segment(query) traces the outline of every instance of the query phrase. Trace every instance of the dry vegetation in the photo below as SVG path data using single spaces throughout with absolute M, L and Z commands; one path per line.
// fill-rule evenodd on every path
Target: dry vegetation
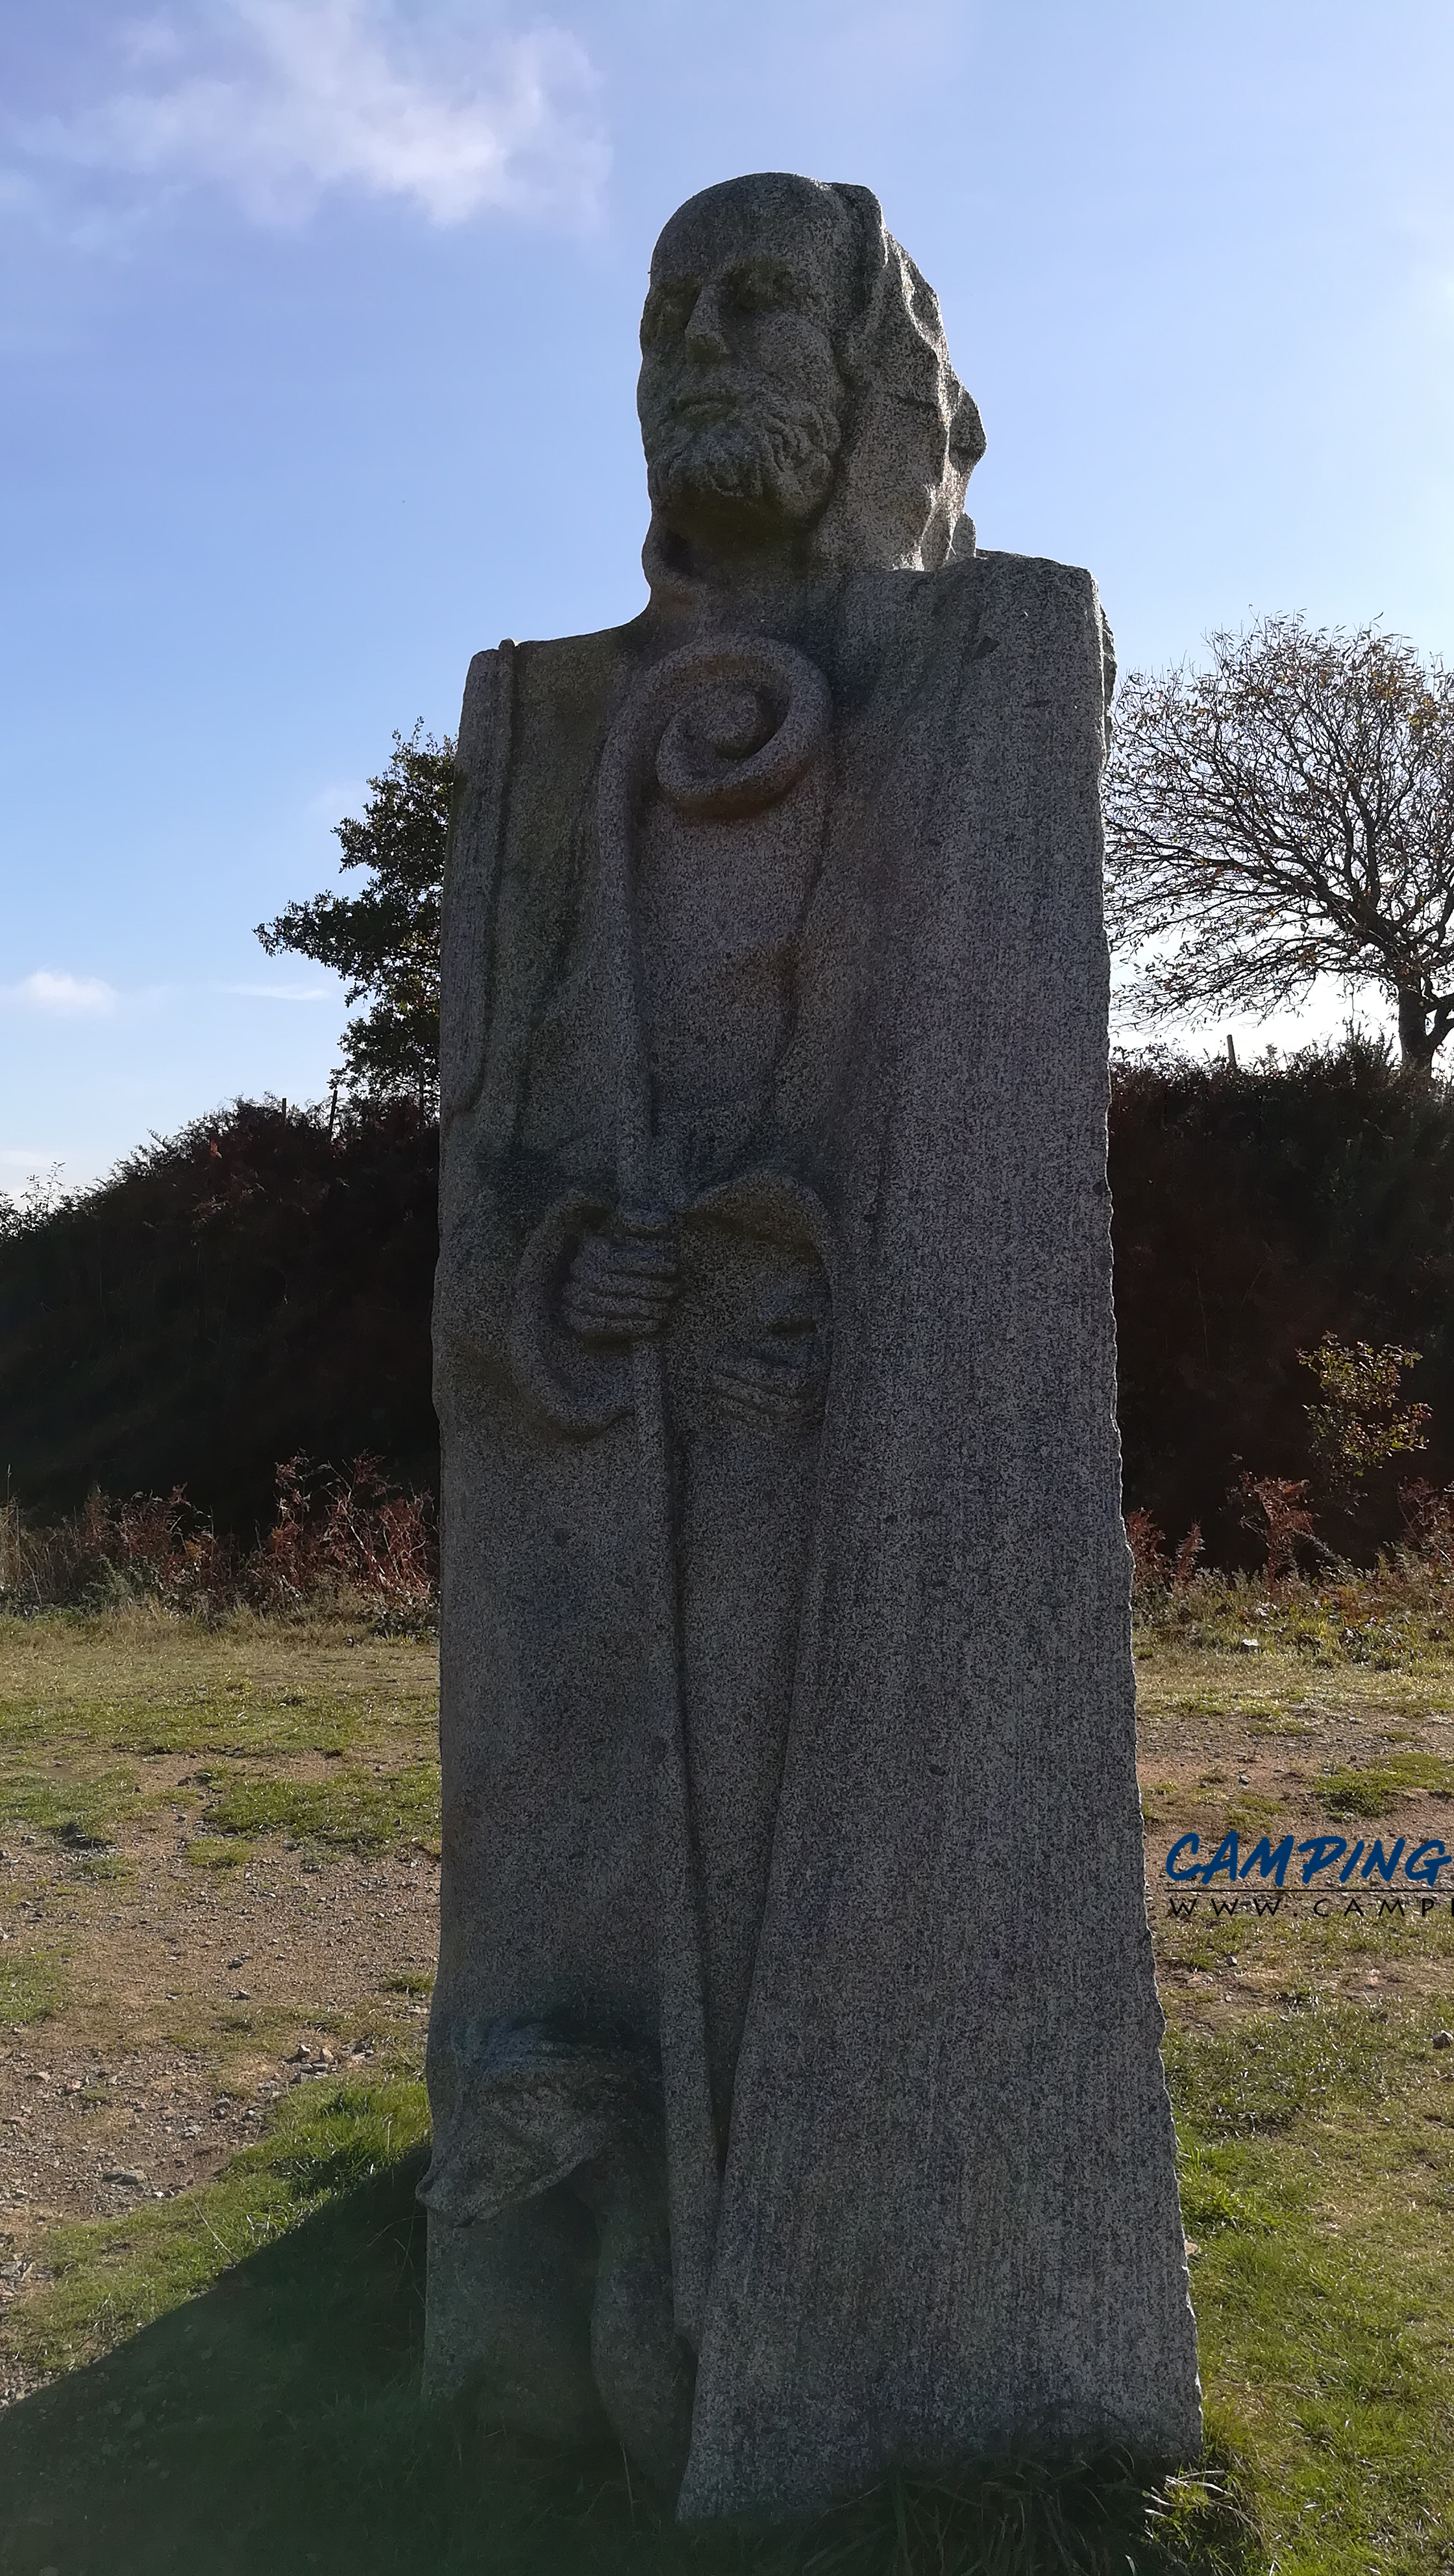
M 165 1496 L 138 1494 L 121 1500 L 95 1488 L 77 1510 L 50 1520 L 28 1517 L 14 1498 L 0 1505 L 0 1609 L 23 1613 L 60 1608 L 96 1609 L 145 1602 L 213 1624 L 248 1611 L 279 1615 L 334 1608 L 368 1624 L 431 1628 L 436 1618 L 438 1561 L 432 1496 L 392 1489 L 377 1460 L 361 1455 L 344 1472 L 321 1467 L 299 1454 L 276 1467 L 272 1521 L 265 1537 L 246 1547 L 192 1506 L 180 1486 Z

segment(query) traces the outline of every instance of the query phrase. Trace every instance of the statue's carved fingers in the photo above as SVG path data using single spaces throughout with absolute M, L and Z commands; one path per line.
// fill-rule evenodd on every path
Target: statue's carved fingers
M 594 1234 L 586 1236 L 572 1263 L 561 1294 L 561 1313 L 569 1329 L 587 1341 L 625 1342 L 656 1337 L 665 1324 L 680 1281 L 676 1252 L 669 1243 Z
M 722 1354 L 712 1374 L 712 1389 L 727 1410 L 743 1418 L 795 1427 L 816 1421 L 822 1409 L 825 1374 L 817 1344 L 800 1345 L 790 1353 L 769 1347 L 737 1345 Z

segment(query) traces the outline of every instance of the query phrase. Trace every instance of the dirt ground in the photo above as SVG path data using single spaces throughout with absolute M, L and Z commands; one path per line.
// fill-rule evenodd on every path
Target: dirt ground
M 160 1827 L 144 1828 L 120 1846 L 136 1875 L 122 1886 L 87 1883 L 73 1858 L 8 1847 L 0 1864 L 0 1916 L 8 1943 L 58 1935 L 67 1949 L 67 1999 L 57 2014 L 0 2036 L 0 2293 L 20 2290 L 48 2229 L 59 2220 L 116 2214 L 141 2198 L 166 2199 L 215 2176 L 240 2146 L 261 2135 L 272 2105 L 287 2087 L 376 2062 L 418 2066 L 437 1939 L 438 1861 L 429 1855 L 309 1859 L 284 1851 L 225 1874 L 199 1874 Z M 0 2398 L 24 2393 L 0 2342 Z
M 266 2130 L 271 2108 L 289 2087 L 365 2067 L 384 2076 L 419 2072 L 437 1942 L 438 1841 L 419 1825 L 418 1781 L 432 1757 L 437 1666 L 428 1643 L 374 1645 L 346 1634 L 251 1631 L 223 1639 L 152 1622 L 90 1621 L 0 1636 L 0 2398 L 21 2395 L 24 2375 L 4 2351 L 3 2304 L 33 2283 L 44 2237 L 57 2222 L 113 2215 L 196 2188 Z M 260 1805 L 260 1830 L 217 1831 L 217 1812 L 248 1825 L 247 1798 Z M 399 1824 L 378 1808 L 398 1792 Z
M 1405 1675 L 1348 1668 L 1309 1672 L 1290 1659 L 1179 1655 L 1153 1656 L 1138 1666 L 1138 1764 L 1145 1824 L 1146 1877 L 1162 1998 L 1169 2013 L 1210 2025 L 1284 1994 L 1294 1956 L 1316 1949 L 1316 1984 L 1324 1993 L 1375 1999 L 1379 1990 L 1454 2008 L 1454 1860 L 1412 1883 L 1403 1864 L 1422 1844 L 1441 1843 L 1454 1856 L 1454 1673 Z M 1199 1848 L 1178 1855 L 1178 1869 L 1210 1861 L 1233 1829 L 1243 1870 L 1263 1836 L 1275 1850 L 1290 1832 L 1296 1847 L 1275 1912 L 1276 1881 L 1254 1866 L 1233 1891 L 1225 1868 L 1211 1885 L 1168 1879 L 1166 1859 L 1181 1835 L 1198 1833 Z M 1315 1837 L 1340 1837 L 1346 1847 L 1304 1887 L 1300 1845 Z M 1386 1861 L 1401 1837 L 1405 1849 L 1390 1881 L 1370 1858 L 1379 1842 Z M 1200 1942 L 1215 1931 L 1220 1949 L 1215 1965 L 1198 1955 Z

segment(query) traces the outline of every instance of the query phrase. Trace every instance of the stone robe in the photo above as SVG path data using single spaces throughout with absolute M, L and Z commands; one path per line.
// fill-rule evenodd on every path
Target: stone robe
M 701 2348 L 682 2514 L 810 2510 L 896 2466 L 936 2469 L 1014 2446 L 1109 2440 L 1174 2459 L 1199 2446 L 1199 2391 L 1142 1879 L 1125 1543 L 1120 1521 L 1105 1139 L 1108 968 L 1100 915 L 1099 775 L 1106 740 L 1102 626 L 1090 576 L 1032 559 L 974 554 L 933 574 L 862 572 L 796 583 L 757 610 L 756 640 L 788 646 L 827 682 L 827 732 L 776 804 L 691 821 L 648 773 L 623 805 L 648 1093 L 646 1196 L 679 1213 L 684 1285 L 663 1345 L 671 1549 L 708 2073 L 724 2174 L 692 2336 Z M 444 939 L 442 1247 L 436 1325 L 443 1454 L 443 1932 L 431 2027 L 432 2209 L 467 2222 L 548 2187 L 659 2109 L 681 1893 L 660 1827 L 661 1733 L 645 1702 L 646 1635 L 663 1576 L 629 1361 L 580 1349 L 558 1323 L 559 1287 L 572 1244 L 620 1205 L 623 1102 L 634 1078 L 607 869 L 604 771 L 666 656 L 738 627 L 656 607 L 621 631 L 478 657 L 466 696 Z M 723 1361 L 777 1350 L 797 1409 L 759 1417 L 726 1400 Z M 724 765 L 758 757 L 749 713 Z

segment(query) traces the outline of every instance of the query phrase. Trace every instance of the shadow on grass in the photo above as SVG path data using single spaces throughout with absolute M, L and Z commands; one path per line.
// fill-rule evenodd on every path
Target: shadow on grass
M 953 2488 L 900 2481 L 809 2531 L 776 2540 L 681 2531 L 627 2472 L 618 2451 L 570 2453 L 478 2430 L 467 2413 L 425 2414 L 415 2398 L 423 2316 L 424 2219 L 413 2198 L 422 2159 L 417 2153 L 310 2218 L 95 2363 L 72 2372 L 0 2418 L 0 2572 L 14 2576 L 396 2576 L 771 2576 L 1071 2576 L 1078 2570 L 1141 2576 L 1241 2576 L 1263 2564 L 1240 2513 L 1199 2480 L 1152 2498 L 1128 2470 L 1111 2465 L 975 2477 Z

